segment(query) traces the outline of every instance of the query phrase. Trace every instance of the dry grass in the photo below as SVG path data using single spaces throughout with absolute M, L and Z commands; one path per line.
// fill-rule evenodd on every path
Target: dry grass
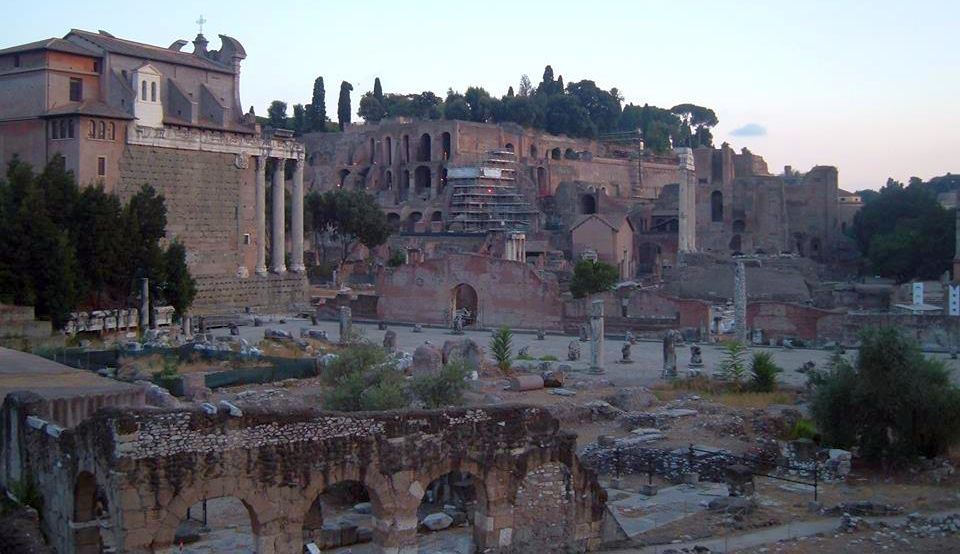
M 656 385 L 651 389 L 653 393 L 661 402 L 665 402 L 686 396 L 692 393 L 714 402 L 734 408 L 750 409 L 755 408 L 762 408 L 776 404 L 793 404 L 796 399 L 794 393 L 790 391 L 756 392 L 738 390 L 735 384 L 715 381 L 703 376 L 694 377 Z

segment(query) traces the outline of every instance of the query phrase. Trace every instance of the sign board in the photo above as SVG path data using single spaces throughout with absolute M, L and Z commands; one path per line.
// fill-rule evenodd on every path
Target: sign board
M 916 282 L 912 284 L 912 303 L 915 305 L 919 305 L 924 303 L 924 284 L 921 282 Z
M 948 311 L 948 315 L 953 316 L 960 316 L 960 285 L 949 285 Z

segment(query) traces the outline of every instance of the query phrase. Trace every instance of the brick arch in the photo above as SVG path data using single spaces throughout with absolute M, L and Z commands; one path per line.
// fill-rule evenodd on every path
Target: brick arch
M 477 498 L 477 507 L 474 515 L 473 536 L 475 546 L 478 552 L 483 552 L 490 548 L 501 546 L 501 529 L 512 528 L 513 512 L 511 498 L 515 495 L 510 492 L 515 490 L 515 480 L 511 471 L 503 468 L 491 467 L 486 468 L 479 463 L 469 459 L 449 459 L 442 463 L 433 464 L 425 469 L 417 472 L 416 482 L 420 485 L 421 497 L 417 499 L 416 506 L 422 501 L 422 496 L 434 480 L 455 471 L 471 475 L 474 480 L 474 487 Z
M 205 499 L 228 498 L 236 498 L 244 505 L 250 518 L 251 530 L 258 552 L 262 552 L 260 545 L 265 534 L 262 522 L 275 522 L 282 518 L 280 512 L 273 507 L 269 499 L 272 495 L 263 490 L 258 490 L 256 482 L 250 481 L 243 485 L 239 484 L 228 491 L 222 487 L 223 479 L 214 479 L 202 482 L 197 486 L 185 488 L 161 509 L 164 515 L 157 518 L 159 522 L 150 534 L 152 538 L 149 546 L 150 550 L 167 547 L 173 544 L 177 528 L 191 506 Z M 142 545 L 127 545 L 127 548 L 136 547 Z

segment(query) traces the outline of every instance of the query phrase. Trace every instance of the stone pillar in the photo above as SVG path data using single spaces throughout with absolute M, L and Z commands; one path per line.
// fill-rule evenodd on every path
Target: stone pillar
M 148 328 L 149 324 L 150 307 L 149 296 L 149 279 L 142 277 L 141 282 L 140 305 L 138 317 L 138 324 L 139 332 L 142 333 Z
M 591 360 L 590 370 L 594 373 L 604 373 L 604 316 L 603 311 L 604 305 L 602 300 L 594 300 L 591 305 L 590 329 L 591 333 L 590 340 Z
M 435 169 L 431 169 L 430 184 L 430 198 L 433 199 L 437 198 L 439 195 L 439 172 Z
M 263 155 L 257 156 L 255 188 L 255 226 L 256 264 L 255 271 L 258 275 L 263 276 L 267 275 L 266 258 L 266 217 L 265 213 L 266 205 L 266 173 L 267 157 Z
M 303 226 L 304 214 L 304 191 L 303 187 L 304 167 L 304 161 L 299 159 L 295 161 L 295 166 L 293 176 L 291 216 L 291 238 L 292 242 L 291 253 L 291 270 L 298 273 L 305 272 L 304 260 L 304 230 Z
M 737 340 L 743 343 L 747 343 L 747 327 L 746 316 L 747 306 L 746 275 L 745 266 L 741 260 L 736 263 L 734 278 L 734 320 L 735 336 Z
M 352 313 L 351 308 L 345 306 L 339 307 L 339 340 L 341 344 L 346 344 L 351 341 L 352 329 Z
M 285 261 L 285 233 L 284 226 L 285 206 L 284 183 L 284 159 L 278 159 L 272 178 L 272 206 L 271 229 L 272 234 L 271 271 L 278 274 L 286 272 Z

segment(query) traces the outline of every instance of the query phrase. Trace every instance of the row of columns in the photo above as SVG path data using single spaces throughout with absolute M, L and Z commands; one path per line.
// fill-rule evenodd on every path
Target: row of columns
M 285 262 L 285 228 L 284 224 L 285 206 L 284 184 L 285 178 L 285 158 L 274 158 L 276 162 L 271 178 L 272 211 L 271 216 L 271 247 L 272 257 L 270 271 L 279 274 L 288 271 Z M 303 228 L 304 192 L 303 184 L 304 170 L 304 160 L 294 159 L 291 216 L 291 264 L 290 271 L 300 273 L 305 271 L 304 259 L 304 232 Z M 265 155 L 257 156 L 255 189 L 256 261 L 255 272 L 264 277 L 268 271 L 266 264 L 266 168 L 270 157 Z

